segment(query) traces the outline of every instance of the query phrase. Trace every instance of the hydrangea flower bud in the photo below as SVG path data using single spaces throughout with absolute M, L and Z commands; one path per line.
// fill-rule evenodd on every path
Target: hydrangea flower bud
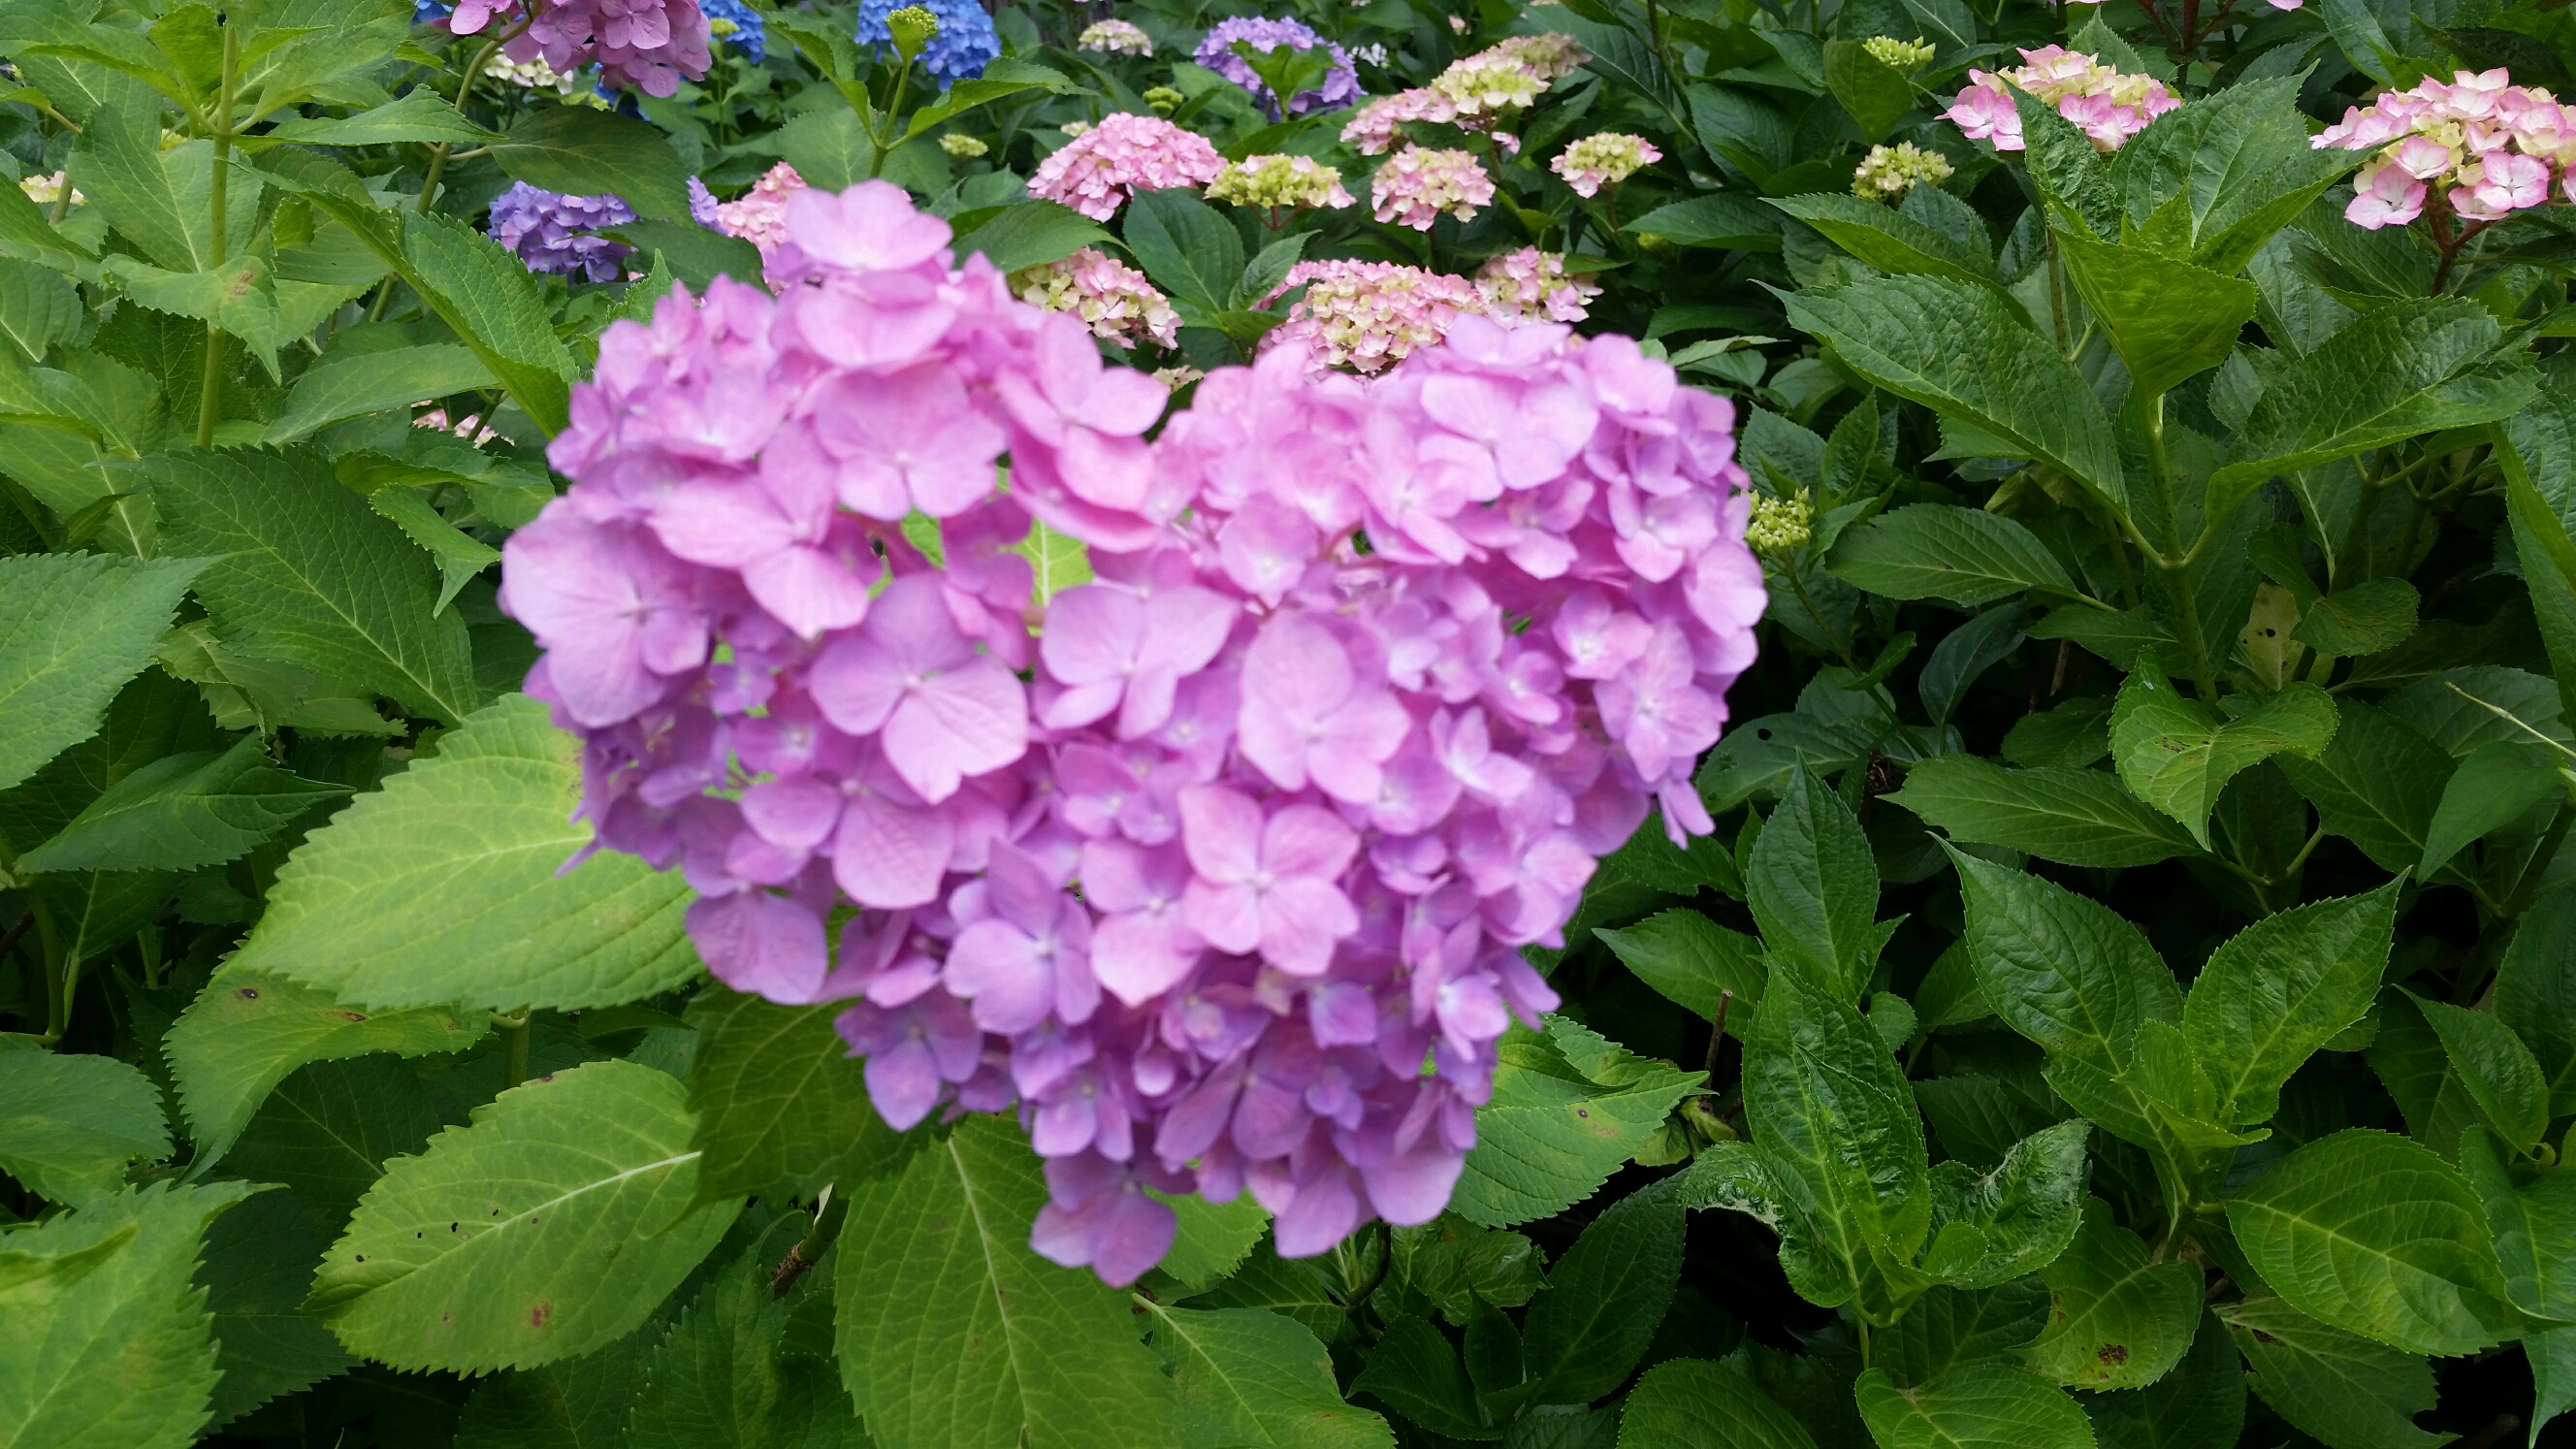
M 1909 74 L 1929 63 L 1936 55 L 1936 47 L 1918 37 L 1910 42 L 1886 36 L 1873 36 L 1863 42 L 1863 48 L 1871 56 L 1890 68 Z
M 1890 202 L 1899 201 L 1917 184 L 1937 185 L 1955 172 L 1948 160 L 1937 152 L 1924 151 L 1907 141 L 1892 146 L 1874 145 L 1855 171 L 1851 189 L 1854 195 L 1867 200 Z
M 1780 497 L 1764 494 L 1754 495 L 1745 536 L 1748 546 L 1765 558 L 1786 559 L 1807 545 L 1812 535 L 1812 499 L 1808 489 L 1801 487 L 1794 496 Z
M 989 153 L 989 144 L 978 138 L 964 133 L 951 132 L 943 134 L 938 140 L 943 151 L 952 158 L 963 159 L 981 158 Z
M 925 7 L 913 3 L 894 10 L 885 17 L 889 41 L 899 57 L 906 61 L 917 59 L 927 46 L 940 32 L 939 19 Z
M 933 20 L 933 29 L 916 42 L 911 55 L 916 72 L 942 83 L 979 76 L 1001 52 L 1001 41 L 991 19 L 978 0 L 920 0 L 898 7 L 896 0 L 860 0 L 853 39 L 882 53 L 902 54 L 890 21 L 899 8 L 925 11 Z
M 1182 92 L 1167 86 L 1155 86 L 1147 89 L 1141 96 L 1157 116 L 1169 117 L 1187 99 Z

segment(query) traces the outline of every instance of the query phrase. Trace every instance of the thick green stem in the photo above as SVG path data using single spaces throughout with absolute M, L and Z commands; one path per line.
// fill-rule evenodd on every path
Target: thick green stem
M 773 1298 L 784 1298 L 801 1275 L 815 1267 L 836 1239 L 847 1217 L 848 1207 L 847 1199 L 834 1184 L 825 1188 L 825 1197 L 813 1227 L 805 1237 L 793 1246 L 771 1275 Z
M 903 57 L 894 78 L 880 126 L 876 116 L 863 117 L 868 126 L 873 148 L 867 177 L 872 180 L 879 178 L 886 160 L 897 112 L 902 102 L 913 61 L 909 55 Z
M 213 156 L 209 195 L 211 215 L 209 229 L 211 269 L 220 269 L 228 258 L 228 183 L 233 124 L 233 110 L 238 61 L 238 28 L 228 20 L 222 30 L 222 57 L 212 136 Z M 223 378 L 224 333 L 215 322 L 208 322 L 195 441 L 198 448 L 212 447 L 219 418 Z
M 513 1089 L 525 1081 L 529 1059 L 530 1035 L 529 1028 L 530 1008 L 523 1008 L 512 1014 L 493 1013 L 491 1019 L 494 1026 L 503 1034 L 505 1051 L 503 1091 Z
M 2216 671 L 2207 643 L 2189 567 L 2195 549 L 2176 557 L 2159 550 L 2152 559 L 2170 599 L 2199 699 L 2212 704 L 2216 698 Z M 2160 393 L 2139 403 L 2159 505 L 2170 536 L 2176 515 L 2175 486 L 2164 440 L 2164 397 Z

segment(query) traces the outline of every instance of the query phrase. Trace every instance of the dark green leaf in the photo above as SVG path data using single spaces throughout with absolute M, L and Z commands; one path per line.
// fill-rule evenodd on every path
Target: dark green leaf
M 1941 598 L 1971 609 L 2032 589 L 2069 596 L 2078 592 L 2053 554 L 2023 525 L 1985 511 L 1940 504 L 1916 504 L 1882 515 L 1844 533 L 1828 557 L 1831 573 L 1870 593 L 1900 599 Z
M 2530 1047 L 2550 1088 L 2549 1112 L 2553 1118 L 2576 1112 L 2576 892 L 2558 891 L 2543 895 L 2527 910 L 2497 970 L 2492 1003 L 2495 1013 Z
M 1875 921 L 1879 880 L 1869 843 L 1852 811 L 1833 790 L 1803 770 L 1797 771 L 1755 846 L 1746 869 L 1747 900 L 1771 959 L 1846 1003 L 1856 1005 L 1874 970 L 1882 937 Z
M 810 1198 L 827 1183 L 852 1192 L 862 1179 L 900 1168 L 920 1142 L 887 1127 L 869 1102 L 861 1066 L 832 1024 L 839 1007 L 782 1007 L 759 997 L 713 989 L 691 1005 L 688 1018 L 700 1034 L 689 1072 L 696 1123 L 692 1145 L 702 1152 L 698 1192 L 706 1199 L 750 1194 L 768 1201 Z
M 135 465 L 154 485 L 168 548 L 212 560 L 195 585 L 226 644 L 246 655 L 294 663 L 390 696 L 417 713 L 455 724 L 483 701 L 461 619 L 435 615 L 435 572 L 402 533 L 336 480 L 327 461 L 314 452 L 171 453 Z
M 2174 856 L 2197 853 L 2193 839 L 2180 825 L 2131 796 L 2113 775 L 2096 770 L 2053 768 L 2014 770 L 1970 754 L 1949 754 L 1922 761 L 1908 772 L 1904 789 L 1886 797 L 1961 842 L 2002 846 L 2074 865 L 2117 867 L 2151 864 Z
M 1546 1403 L 1586 1404 L 1616 1390 L 1645 1351 L 1667 1310 L 1681 1269 L 1686 1213 L 1680 1201 L 1667 1194 L 1640 1192 L 1618 1201 L 1592 1223 L 1554 1268 L 1527 1315 L 1522 1345 L 1529 1375 L 1538 1382 L 1533 1398 Z
M 2435 1001 L 2407 992 L 2441 1044 L 2453 1070 L 2490 1125 L 2516 1151 L 2529 1152 L 2546 1133 L 2550 1122 L 2548 1085 L 2533 1054 L 2496 1015 Z
M 1471 1222 L 1490 1227 L 1507 1226 L 1553 1215 L 1590 1195 L 1662 1125 L 1676 1102 L 1701 1080 L 1701 1074 L 1656 1064 L 1633 1079 L 1615 1085 L 1593 1080 L 1571 1064 L 1555 1042 L 1513 1033 L 1498 1046 L 1493 1097 L 1477 1114 L 1478 1134 L 1453 1197 L 1451 1209 Z
M 2429 432 L 2490 422 L 2514 415 L 2533 399 L 2540 385 L 2527 349 L 2507 344 L 2499 324 L 2481 306 L 2462 298 L 2431 298 L 2397 303 L 2356 319 L 2307 355 L 2289 360 L 2273 372 L 2234 449 L 2237 458 L 2211 475 L 2206 513 L 2213 520 L 2225 517 L 2244 496 L 2267 479 Z
M 410 91 L 388 103 L 342 118 L 291 119 L 273 127 L 258 139 L 267 142 L 292 142 L 305 145 L 350 146 L 450 142 L 465 148 L 495 140 L 497 135 L 461 116 L 453 104 L 425 85 Z
M 491 158 L 512 177 L 545 190 L 581 196 L 616 195 L 642 217 L 679 220 L 689 216 L 689 195 L 678 155 L 661 132 L 644 121 L 580 105 L 539 105 L 528 108 L 504 138 L 490 144 Z
M 490 370 L 471 349 L 453 344 L 435 344 L 344 356 L 332 355 L 304 371 L 288 398 L 284 412 L 267 426 L 266 440 L 278 444 L 293 442 L 337 421 L 410 405 L 498 385 Z
M 1726 1009 L 1729 1030 L 1740 1038 L 1754 1018 L 1768 974 L 1755 939 L 1721 926 L 1693 909 L 1669 909 L 1625 929 L 1596 929 L 1595 934 L 1633 974 L 1666 997 L 1714 1023 L 1719 1013 L 1721 993 L 1733 993 Z
M 1390 1321 L 1352 1385 L 1353 1394 L 1369 1394 L 1418 1426 L 1453 1439 L 1498 1440 L 1502 1431 L 1487 1424 L 1476 1403 L 1475 1390 L 1457 1351 L 1429 1320 L 1409 1315 Z
M 2285 755 L 2277 762 L 2298 789 L 2317 809 L 2321 829 L 2351 840 L 2372 861 L 2390 872 L 2409 870 L 2420 863 L 2452 761 L 2411 728 L 2373 706 L 2348 699 L 2341 703 L 2335 737 L 2313 761 Z
M 1921 1260 L 1924 1270 L 1958 1287 L 1993 1288 L 2038 1270 L 2057 1258 L 2076 1236 L 2083 1210 L 2088 1124 L 2076 1120 L 2044 1128 L 2013 1145 L 1993 1171 L 1981 1174 L 1959 1162 L 1945 1162 L 1932 1168 L 1932 1239 Z
M 2082 1410 L 2066 1392 L 2029 1371 L 2001 1363 L 1973 1363 L 1956 1368 L 1915 1388 L 1897 1389 L 1884 1372 L 1874 1369 L 1862 1374 L 1853 1386 L 1860 1411 L 1880 1449 L 2089 1449 L 2094 1437 Z
M 2052 1304 L 2047 1326 L 2031 1349 L 2031 1363 L 2041 1374 L 2070 1387 L 2097 1390 L 2143 1389 L 2160 1381 L 2182 1358 L 2200 1321 L 2202 1274 L 2190 1262 L 2152 1259 L 2144 1241 L 2113 1222 L 2107 1205 L 2094 1198 L 2086 1203 L 2083 1227 L 2068 1250 L 2049 1265 L 2044 1274 Z
M 219 1425 L 282 1394 L 291 1393 L 339 1373 L 355 1362 L 318 1320 L 302 1310 L 314 1273 L 333 1236 L 331 1224 L 293 1192 L 259 1192 L 217 1219 L 207 1233 L 205 1253 L 195 1281 L 207 1291 L 221 1377 L 212 1395 L 213 1422 Z
M 2336 1449 L 2435 1449 L 2448 1440 L 2415 1427 L 2412 1416 L 2436 1406 L 2433 1371 L 2425 1359 L 2319 1323 L 2278 1297 L 2253 1297 L 2220 1307 L 2217 1314 L 2229 1326 L 2250 1370 L 2245 1381 L 2282 1417 Z
M 158 1088 L 136 1068 L 110 1057 L 56 1052 L 22 1045 L 0 1048 L 0 1167 L 37 1195 L 68 1206 L 84 1207 L 113 1198 L 126 1183 L 128 1165 L 138 1159 L 150 1163 L 169 1156 L 171 1139 Z
M 1781 244 L 1779 218 L 1754 199 L 1723 193 L 1689 198 L 1660 207 L 1625 225 L 1624 230 L 1645 237 L 1660 238 L 1679 246 L 1737 250 L 1777 251 Z
M 315 806 L 349 794 L 347 787 L 304 779 L 273 766 L 260 739 L 252 735 L 221 754 L 193 752 L 167 756 L 123 778 L 75 817 L 61 832 L 20 858 L 27 870 L 187 870 L 233 861 Z
M 1216 312 L 1234 304 L 1245 264 L 1241 240 L 1233 226 L 1191 192 L 1180 188 L 1139 193 L 1129 204 L 1124 225 L 1125 242 L 1149 277 L 1173 297 Z
M 2262 1278 L 2294 1306 L 2325 1323 L 2413 1352 L 2443 1354 L 2474 1352 L 2521 1333 L 2519 1316 L 2509 1303 L 2483 1207 L 2457 1169 L 2410 1139 L 2355 1128 L 2311 1143 L 2285 1158 L 2226 1204 L 2237 1242 Z
M 872 1179 L 853 1192 L 849 1224 L 838 1244 L 838 1351 L 843 1375 L 877 1444 L 888 1449 L 935 1445 L 972 1449 L 1168 1446 L 1178 1443 L 1174 1390 L 1131 1324 L 1127 1294 L 1103 1286 L 1088 1269 L 1066 1269 L 1039 1258 L 1028 1246 L 1028 1225 L 1048 1197 L 1040 1167 L 1013 1122 L 970 1116 L 947 1139 L 914 1157 L 903 1175 Z
M 1909 1263 L 1924 1239 L 1933 1208 L 1922 1127 L 1902 1074 L 1876 1031 L 1852 1007 L 1794 972 L 1782 972 L 1772 981 L 1746 1049 L 1743 1078 L 1744 1109 L 1752 1139 L 1802 1237 L 1832 1253 L 1841 1281 L 1833 1291 L 1845 1295 L 1869 1288 L 1882 1256 Z
M 981 251 L 1004 274 L 1057 261 L 1082 248 L 1112 239 L 1107 231 L 1083 215 L 1052 200 L 1034 199 L 1014 203 L 956 239 L 953 249 L 959 258 Z
M 419 1152 L 442 1124 L 437 1105 L 412 1069 L 389 1057 L 371 1056 L 310 1064 L 289 1076 L 262 1104 L 227 1157 L 228 1175 L 285 1184 L 335 1222 L 344 1221 L 394 1157 Z
M 697 225 L 685 218 L 678 220 L 645 218 L 609 229 L 604 233 L 635 246 L 640 254 L 655 256 L 667 264 L 675 277 L 702 294 L 716 276 L 723 275 L 754 286 L 763 286 L 763 264 L 758 248 L 749 241 Z M 656 291 L 648 286 L 646 294 L 655 298 L 669 295 L 667 286 Z
M 631 1332 L 713 1247 L 740 1208 L 739 1200 L 692 1207 L 698 1154 L 686 1146 L 691 1126 L 679 1082 L 649 1067 L 601 1060 L 511 1090 L 474 1113 L 473 1125 L 440 1132 L 423 1154 L 390 1163 L 323 1264 L 310 1302 L 351 1350 L 396 1366 L 483 1371 L 545 1362 L 587 1352 Z
M 1845 193 L 1826 192 L 1769 200 L 1769 204 L 1811 226 L 1846 251 L 1878 270 L 1899 275 L 1923 274 L 1968 283 L 1991 282 L 1993 274 L 1991 259 L 1981 250 L 1966 245 L 1924 223 L 1879 203 Z
M 1814 1440 L 1797 1417 L 1764 1394 L 1748 1375 L 1732 1364 L 1684 1358 L 1656 1366 L 1646 1374 L 1622 1404 L 1617 1449 L 1814 1449 Z
M 2229 1124 L 2266 1122 L 2278 1110 L 2280 1088 L 2313 1053 L 2364 1017 L 2375 995 L 2390 951 L 2400 882 L 2393 882 L 2366 895 L 2311 903 L 2262 919 L 2219 946 L 2202 969 L 2183 1008 L 2182 1025 L 2193 1055 L 2215 1088 L 2218 1121 Z
M 146 666 L 182 595 L 205 566 L 201 560 L 120 561 L 102 554 L 20 556 L 0 560 L 0 667 L 0 790 L 18 784 L 63 750 L 91 736 L 118 690 Z
M 2510 1153 L 2487 1131 L 2473 1129 L 2462 1134 L 2459 1157 L 2464 1174 L 2483 1203 L 2511 1301 L 2532 1317 L 2563 1322 L 2576 1320 L 2576 1178 L 2555 1170 L 2517 1184 Z
M 2313 760 L 2335 734 L 2337 716 L 2333 698 L 2316 685 L 2294 681 L 2234 718 L 2223 718 L 2208 702 L 2183 696 L 2167 678 L 2152 652 L 2141 651 L 2134 670 L 2120 688 L 2111 721 L 2111 750 L 2121 778 L 2135 795 L 2181 823 L 2206 850 L 2208 817 L 2229 781 L 2243 771 L 2282 753 Z
M 1828 342 L 1849 368 L 1892 393 L 1984 428 L 2026 454 L 2049 462 L 2115 502 L 2125 496 L 2117 448 L 2108 420 L 2083 377 L 1999 293 L 1977 284 L 1926 276 L 1899 276 L 1793 293 L 1783 298 L 1792 323 Z

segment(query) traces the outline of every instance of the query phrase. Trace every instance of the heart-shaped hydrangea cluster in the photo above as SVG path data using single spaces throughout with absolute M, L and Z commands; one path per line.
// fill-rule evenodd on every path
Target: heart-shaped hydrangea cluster
M 1175 417 L 1153 378 L 1104 363 L 1081 321 L 1020 302 L 980 255 L 952 266 L 948 228 L 884 183 L 794 194 L 768 270 L 779 296 L 724 280 L 611 329 L 550 458 L 576 484 L 507 545 L 504 601 L 548 650 L 527 683 L 584 742 L 585 810 L 602 845 L 686 872 L 692 940 L 718 979 L 785 1003 L 836 1002 L 880 1113 L 901 1128 L 943 1111 L 1017 1109 L 1048 1174 L 1036 1248 L 1124 1283 L 1163 1257 L 1175 1216 L 1146 1191 L 1256 1197 L 1288 1256 L 1321 1252 L 1373 1217 L 1416 1224 L 1447 1204 L 1511 1016 L 1531 1023 L 1556 1000 L 1519 948 L 1558 941 L 1597 858 L 1624 843 L 1658 800 L 1674 838 L 1711 828 L 1688 775 L 1727 717 L 1722 692 L 1750 662 L 1764 598 L 1725 399 L 1687 388 L 1631 340 L 1460 317 L 1446 340 L 1373 381 L 1311 371 L 1297 346 L 1209 376 Z M 1096 580 L 1032 605 L 1031 518 L 1088 546 Z

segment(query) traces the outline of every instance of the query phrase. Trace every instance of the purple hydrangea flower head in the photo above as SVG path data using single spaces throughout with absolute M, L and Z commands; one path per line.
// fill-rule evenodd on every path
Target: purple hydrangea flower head
M 1323 45 L 1331 57 L 1331 66 L 1319 88 L 1299 92 L 1289 99 L 1287 109 L 1290 114 L 1342 108 L 1357 99 L 1359 92 L 1355 68 L 1344 47 L 1324 40 L 1314 30 L 1297 20 L 1234 16 L 1220 21 L 1204 36 L 1193 57 L 1198 64 L 1251 91 L 1257 101 L 1274 116 L 1278 114 L 1277 101 L 1249 63 L 1231 49 L 1236 42 L 1246 42 L 1258 53 L 1286 46 L 1302 51 Z
M 604 90 L 632 87 L 656 98 L 675 94 L 679 79 L 703 77 L 712 61 L 710 27 L 696 0 L 544 0 L 527 27 L 505 44 L 504 52 L 520 62 L 541 56 L 555 71 L 569 73 L 594 61 L 600 65 Z M 515 14 L 517 0 L 464 0 L 450 24 L 459 35 L 479 31 L 490 16 Z
M 978 0 L 860 0 L 854 39 L 863 45 L 879 48 L 889 58 L 894 52 L 887 16 L 909 4 L 919 4 L 937 19 L 938 29 L 915 62 L 916 70 L 943 83 L 978 77 L 1001 52 L 1001 42 L 992 21 Z
M 622 264 L 632 248 L 596 233 L 601 229 L 633 222 L 637 216 L 618 196 L 580 196 L 552 193 L 520 181 L 490 203 L 488 234 L 518 255 L 530 271 L 571 276 L 594 282 L 608 282 L 622 275 Z
M 984 257 L 953 261 L 948 227 L 888 183 L 786 193 L 766 292 L 722 278 L 609 328 L 549 460 L 576 483 L 506 545 L 502 603 L 545 647 L 526 684 L 582 742 L 585 815 L 601 843 L 685 875 L 692 942 L 720 981 L 786 1003 L 832 1002 L 881 1116 L 897 1128 L 967 1112 L 1015 1111 L 1050 1185 L 1030 1241 L 1047 1258 L 1130 1282 L 1170 1250 L 1177 1219 L 1156 1194 L 1253 1195 L 1286 1255 L 1319 1254 L 1372 1219 L 1421 1224 L 1446 1207 L 1491 1091 L 1500 1036 L 1557 1004 L 1521 948 L 1559 943 L 1597 859 L 1624 844 L 1657 805 L 1674 840 L 1713 828 L 1689 775 L 1726 723 L 1725 689 L 1751 663 L 1765 599 L 1726 399 L 1688 388 L 1631 340 L 1470 315 L 1369 381 L 1315 368 L 1298 340 L 1204 377 L 1185 412 L 1145 373 L 1107 365 L 1081 319 L 1022 302 Z M 1095 577 L 1036 606 L 1020 541 L 1036 521 L 1088 547 Z M 905 531 L 915 513 L 938 525 L 939 565 Z

